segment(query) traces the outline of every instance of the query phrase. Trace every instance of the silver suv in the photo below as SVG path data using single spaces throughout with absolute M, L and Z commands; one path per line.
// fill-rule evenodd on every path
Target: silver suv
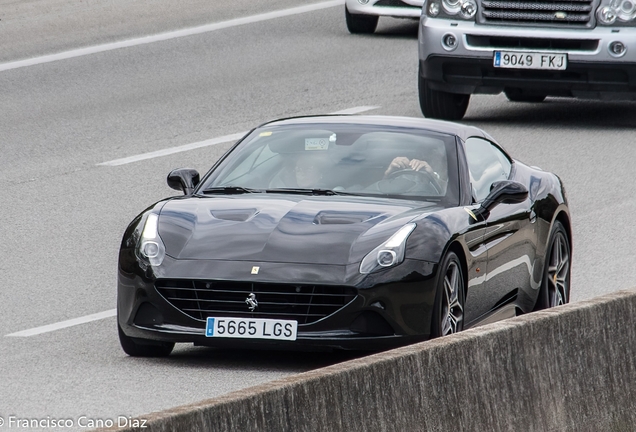
M 345 15 L 347 27 L 350 33 L 355 34 L 370 34 L 375 32 L 378 22 L 380 16 L 387 16 L 397 18 L 404 18 L 419 19 L 422 11 L 424 0 L 345 0 Z
M 510 101 L 541 102 L 548 96 L 554 96 L 612 100 L 636 100 L 636 0 L 427 0 L 423 7 L 419 32 L 419 64 L 418 85 L 421 110 L 426 117 L 454 120 L 460 120 L 466 112 L 471 94 L 497 94 L 503 91 Z

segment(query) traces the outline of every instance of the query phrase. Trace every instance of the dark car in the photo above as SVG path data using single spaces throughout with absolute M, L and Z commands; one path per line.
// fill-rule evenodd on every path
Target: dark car
M 177 169 L 168 174 L 168 185 L 185 193 L 153 204 L 133 220 L 123 235 L 119 259 L 117 306 L 120 342 L 125 352 L 134 356 L 168 356 L 177 341 L 217 347 L 315 349 L 382 349 L 449 334 L 471 327 L 569 302 L 572 233 L 566 193 L 558 176 L 513 160 L 493 138 L 476 127 L 425 119 L 372 116 L 315 116 L 278 120 L 259 126 L 234 145 L 201 180 L 195 169 Z

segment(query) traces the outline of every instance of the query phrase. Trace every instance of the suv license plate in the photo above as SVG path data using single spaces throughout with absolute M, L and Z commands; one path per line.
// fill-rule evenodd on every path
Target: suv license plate
M 259 339 L 296 340 L 297 332 L 297 321 L 287 320 L 246 318 L 208 317 L 206 325 L 206 337 L 250 338 Z
M 507 51 L 494 51 L 493 63 L 494 67 L 499 68 L 524 69 L 553 70 L 565 70 L 567 66 L 567 54 L 563 53 L 535 53 Z

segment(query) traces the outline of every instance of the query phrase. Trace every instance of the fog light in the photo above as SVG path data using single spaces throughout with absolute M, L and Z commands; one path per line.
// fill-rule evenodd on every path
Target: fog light
M 621 57 L 626 53 L 627 49 L 627 48 L 622 42 L 616 41 L 614 41 L 609 44 L 608 48 L 610 55 L 614 56 L 615 57 Z
M 359 3 L 363 5 L 365 5 L 370 1 L 368 0 L 358 0 Z
M 456 36 L 455 35 L 451 33 L 446 33 L 442 38 L 442 47 L 448 51 L 452 51 L 456 49 L 458 45 L 458 41 Z

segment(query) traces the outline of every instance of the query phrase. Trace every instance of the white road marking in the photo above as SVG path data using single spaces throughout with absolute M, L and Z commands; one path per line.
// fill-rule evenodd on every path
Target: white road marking
M 160 150 L 110 161 L 97 164 L 99 166 L 117 166 L 154 158 L 164 156 L 208 146 L 224 143 L 237 140 L 243 137 L 248 131 L 219 137 L 203 141 L 175 147 Z
M 60 322 L 13 333 L 4 335 L 10 337 L 28 337 L 54 331 L 90 322 L 116 316 L 116 309 L 112 309 L 106 311 L 93 314 Z
M 329 114 L 336 115 L 352 115 L 373 110 L 380 108 L 380 106 L 362 106 L 358 107 L 355 107 L 334 112 L 333 112 Z
M 237 140 L 243 137 L 248 131 L 227 135 L 203 141 L 165 149 L 114 160 L 96 164 L 99 166 L 118 166 L 140 161 L 187 151 Z M 379 106 L 360 106 L 334 112 L 330 114 L 356 114 L 372 110 L 379 108 Z
M 334 0 L 330 1 L 271 12 L 190 28 L 121 41 L 77 49 L 39 57 L 0 64 L 0 72 L 13 69 L 46 63 L 124 48 L 131 47 L 195 35 L 238 26 L 260 22 L 334 7 L 344 4 L 344 0 Z

